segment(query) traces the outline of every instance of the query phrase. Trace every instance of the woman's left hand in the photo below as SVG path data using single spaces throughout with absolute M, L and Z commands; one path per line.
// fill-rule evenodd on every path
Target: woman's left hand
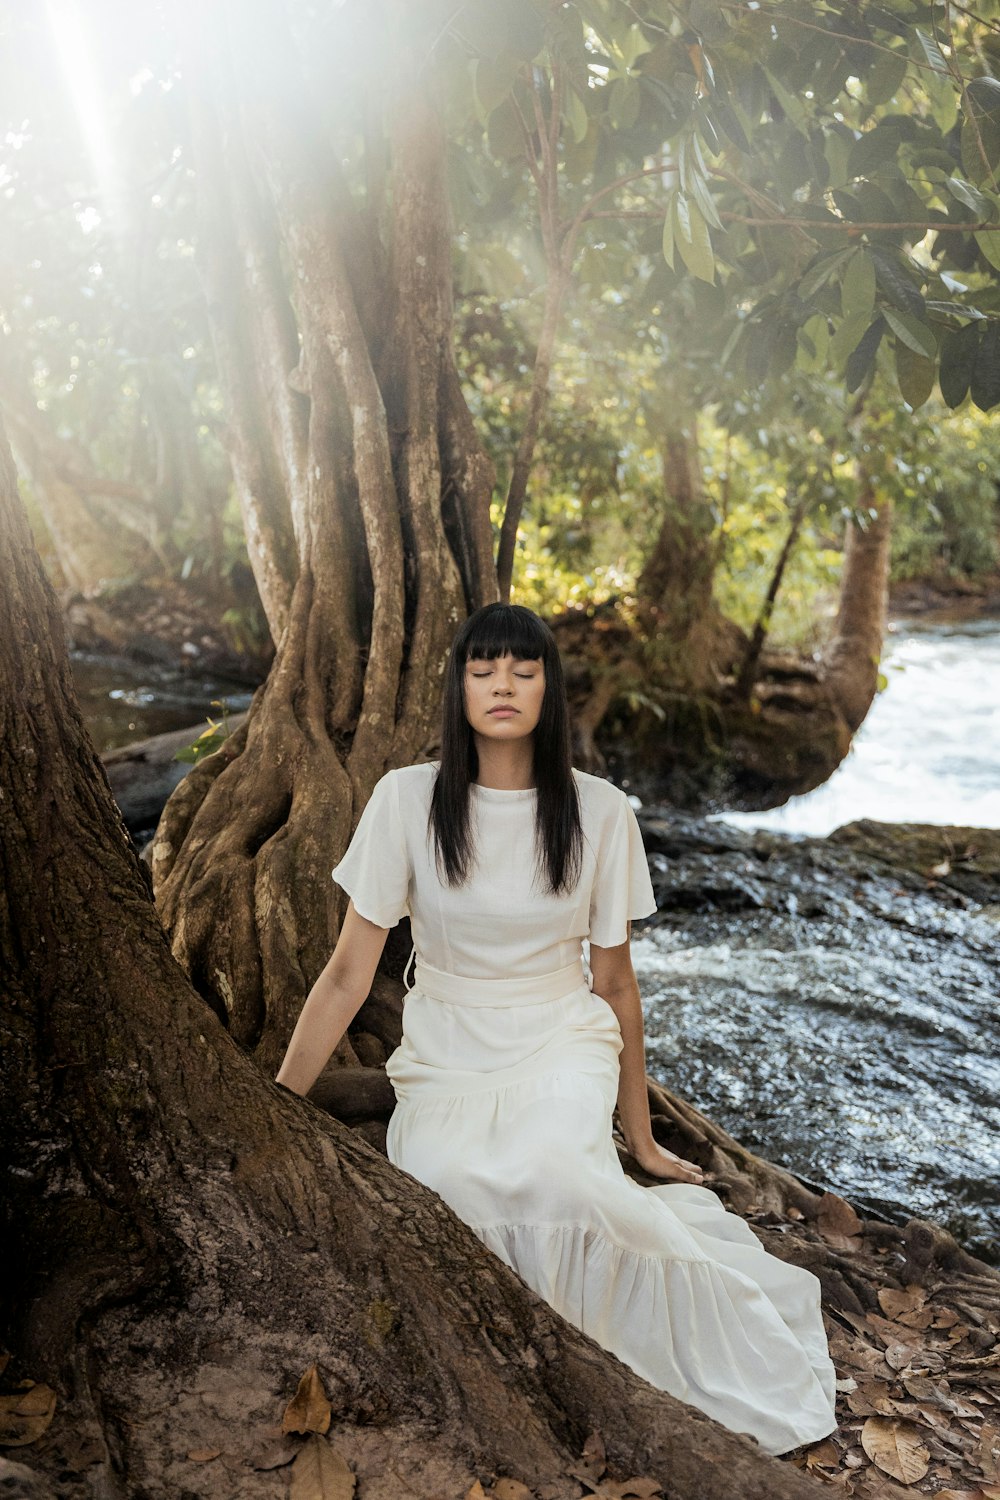
M 704 1179 L 704 1172 L 697 1164 L 682 1158 L 651 1140 L 638 1149 L 629 1148 L 630 1153 L 639 1166 L 650 1175 L 667 1179 L 700 1184 Z

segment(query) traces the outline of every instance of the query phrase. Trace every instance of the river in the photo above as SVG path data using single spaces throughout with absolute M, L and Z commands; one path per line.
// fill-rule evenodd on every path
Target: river
M 776 811 L 667 821 L 689 830 L 682 853 L 650 855 L 661 912 L 656 924 L 635 935 L 632 952 L 645 1003 L 649 1071 L 711 1115 L 746 1145 L 803 1177 L 891 1217 L 920 1214 L 943 1222 L 979 1254 L 1000 1264 L 1000 1039 L 997 1022 L 999 906 L 977 913 L 849 865 L 821 835 L 861 817 L 1000 828 L 1000 624 L 994 621 L 948 627 L 897 621 L 882 658 L 888 686 L 874 704 L 847 760 L 826 785 Z M 250 702 L 246 685 L 199 681 L 181 673 L 77 656 L 72 662 L 85 716 L 100 750 L 189 724 L 196 736 L 219 697 L 236 713 Z
M 633 940 L 634 962 L 644 1000 L 649 1070 L 762 1155 L 887 1217 L 924 1216 L 941 1222 L 984 1258 L 1000 1264 L 1000 1028 L 997 1021 L 999 907 L 943 900 L 931 882 L 886 879 L 853 870 L 821 835 L 858 818 L 1000 828 L 1000 624 L 992 621 L 951 627 L 899 622 L 882 661 L 889 684 L 874 704 L 849 757 L 826 785 L 772 813 L 717 814 L 669 857 L 650 855 L 662 915 Z

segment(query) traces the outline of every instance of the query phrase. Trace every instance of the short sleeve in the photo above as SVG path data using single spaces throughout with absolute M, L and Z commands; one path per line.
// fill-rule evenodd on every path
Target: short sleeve
M 410 865 L 399 800 L 398 782 L 394 771 L 388 771 L 376 784 L 362 814 L 348 848 L 332 872 L 333 879 L 352 898 L 357 912 L 380 927 L 392 928 L 409 910 L 408 901 Z
M 641 833 L 635 814 L 625 794 L 622 793 L 617 815 L 597 854 L 597 866 L 591 895 L 589 940 L 600 947 L 615 947 L 625 942 L 628 936 L 626 921 L 653 915 L 657 908 Z

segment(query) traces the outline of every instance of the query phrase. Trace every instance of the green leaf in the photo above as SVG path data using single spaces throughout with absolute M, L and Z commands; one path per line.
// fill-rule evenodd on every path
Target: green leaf
M 990 320 L 984 329 L 977 353 L 970 385 L 970 392 L 973 402 L 981 411 L 988 412 L 1000 403 L 1000 320 Z
M 883 105 L 889 103 L 896 94 L 906 75 L 909 64 L 907 56 L 903 52 L 879 54 L 877 61 L 864 80 L 864 98 L 869 105 Z
M 994 203 L 965 179 L 953 174 L 945 183 L 954 198 L 970 209 L 981 219 L 989 221 L 996 218 L 996 209 Z
M 629 78 L 617 78 L 609 86 L 609 96 L 608 113 L 611 124 L 615 129 L 628 131 L 633 128 L 638 120 L 641 104 L 641 87 L 637 79 Z
M 710 105 L 710 112 L 713 122 L 723 134 L 745 154 L 751 155 L 753 151 L 748 135 L 732 103 L 722 92 L 712 94 Z
M 504 0 L 503 7 L 495 7 L 505 13 L 507 25 L 507 45 L 510 51 L 520 59 L 530 62 L 538 56 L 545 44 L 545 19 L 544 8 L 535 0 Z
M 923 51 L 926 60 L 935 72 L 948 76 L 948 66 L 936 41 L 917 27 L 915 33 Z
M 688 19 L 691 25 L 710 46 L 727 40 L 730 27 L 729 18 L 716 0 L 690 0 L 688 11 Z
M 857 345 L 866 327 L 866 320 L 862 318 L 843 319 L 836 329 L 830 343 L 830 356 L 834 365 L 838 370 L 843 369 L 849 356 Z
M 797 329 L 798 352 L 797 359 L 798 366 L 807 373 L 817 373 L 825 369 L 828 361 L 831 341 L 826 317 L 822 314 L 815 314 Z
M 631 69 L 639 57 L 651 51 L 653 46 L 647 39 L 640 25 L 633 24 L 629 28 L 620 46 L 620 51 L 627 68 Z
M 765 69 L 767 80 L 784 114 L 793 126 L 807 134 L 809 129 L 809 119 L 807 111 L 801 100 L 785 86 L 782 80 L 771 70 Z
M 708 224 L 712 227 L 722 230 L 724 226 L 719 216 L 710 191 L 702 175 L 695 173 L 691 179 L 691 186 L 694 197 Z
M 821 256 L 803 275 L 797 289 L 799 297 L 804 301 L 808 301 L 829 281 L 840 266 L 855 253 L 852 247 Z
M 961 125 L 960 150 L 962 166 L 966 176 L 971 182 L 980 185 L 991 182 L 991 175 L 1000 178 L 1000 118 L 988 115 L 977 115 L 975 121 L 966 117 Z
M 916 353 L 898 339 L 895 344 L 895 359 L 897 379 L 900 391 L 907 404 L 914 411 L 924 404 L 933 390 L 936 370 L 936 362 Z
M 1000 225 L 997 229 L 980 230 L 974 234 L 975 241 L 984 258 L 996 269 L 1000 271 Z
M 862 247 L 857 249 L 848 261 L 841 285 L 841 301 L 844 318 L 855 317 L 869 321 L 874 308 L 876 293 L 876 279 L 875 266 L 869 251 Z
M 853 143 L 842 131 L 832 130 L 825 135 L 823 151 L 829 170 L 829 180 L 827 186 L 831 189 L 843 187 L 849 179 L 848 164 Z
M 968 393 L 979 349 L 980 327 L 975 321 L 962 327 L 948 332 L 942 343 L 940 363 L 939 381 L 942 397 L 948 407 L 952 409 L 960 405 Z
M 924 299 L 897 259 L 878 247 L 873 247 L 871 251 L 875 265 L 878 284 L 888 299 L 894 306 L 919 318 L 924 308 Z
M 587 134 L 589 126 L 589 119 L 585 105 L 574 88 L 570 87 L 566 90 L 563 110 L 576 144 L 581 143 Z
M 474 61 L 473 70 L 475 95 L 480 107 L 480 117 L 484 124 L 492 111 L 497 108 L 510 93 L 517 75 L 518 61 L 509 54 L 495 58 L 479 58 Z
M 886 328 L 886 321 L 880 316 L 874 320 L 866 330 L 859 342 L 848 358 L 845 373 L 846 387 L 849 393 L 855 392 L 861 385 L 873 367 L 879 346 Z
M 512 160 L 522 156 L 524 152 L 524 143 L 519 121 L 510 99 L 504 101 L 490 114 L 487 126 L 487 139 L 490 153 L 499 160 Z
M 678 190 L 674 202 L 674 228 L 676 244 L 686 267 L 692 274 L 708 282 L 714 281 L 715 261 L 708 227 L 699 207 L 685 194 Z
M 675 253 L 674 224 L 674 198 L 676 189 L 668 197 L 663 228 L 662 248 L 664 257 L 668 265 L 673 269 Z
M 915 353 L 931 359 L 937 358 L 937 342 L 933 331 L 927 324 L 907 312 L 887 306 L 882 309 L 884 318 L 899 340 Z

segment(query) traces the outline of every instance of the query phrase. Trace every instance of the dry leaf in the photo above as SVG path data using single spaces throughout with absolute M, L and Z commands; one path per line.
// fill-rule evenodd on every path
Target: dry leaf
M 199 1463 L 203 1463 L 208 1462 L 220 1456 L 223 1451 L 219 1448 L 201 1448 L 187 1451 L 186 1457 L 191 1461 Z
M 351 1500 L 354 1494 L 356 1477 L 344 1458 L 321 1436 L 311 1434 L 292 1465 L 289 1500 Z
M 988 1423 L 984 1422 L 981 1432 L 976 1461 L 989 1482 L 1000 1480 L 1000 1429 Z
M 931 1500 L 1000 1500 L 1000 1487 L 990 1485 L 984 1488 L 979 1488 L 973 1491 L 949 1489 L 937 1491 L 932 1495 Z
M 807 1467 L 828 1467 L 837 1468 L 840 1464 L 840 1449 L 829 1439 L 825 1439 L 807 1452 L 805 1456 Z
M 825 1192 L 820 1201 L 817 1219 L 817 1225 L 824 1236 L 850 1237 L 860 1234 L 863 1227 L 861 1220 L 850 1204 L 837 1194 Z
M 927 1298 L 927 1292 L 917 1284 L 912 1284 L 902 1290 L 885 1288 L 878 1291 L 878 1301 L 883 1311 L 890 1318 L 897 1319 L 906 1314 L 912 1314 L 924 1308 Z
M 486 1495 L 478 1478 L 466 1493 L 464 1500 L 486 1500 Z
M 288 1404 L 283 1415 L 282 1432 L 310 1433 L 325 1434 L 329 1429 L 332 1417 L 331 1407 L 320 1377 L 317 1366 L 314 1362 L 302 1376 L 294 1397 Z
M 523 1483 L 507 1477 L 500 1477 L 490 1492 L 490 1500 L 534 1500 L 533 1492 Z
M 914 1484 L 928 1472 L 930 1452 L 922 1445 L 920 1430 L 911 1423 L 875 1416 L 867 1419 L 861 1433 L 862 1446 L 870 1458 L 883 1472 L 905 1484 Z
M 28 1381 L 19 1391 L 0 1397 L 0 1446 L 7 1447 L 25 1446 L 37 1440 L 51 1423 L 55 1412 L 56 1392 L 47 1385 Z
M 622 1481 L 604 1480 L 593 1493 L 601 1500 L 652 1500 L 652 1496 L 662 1496 L 662 1485 L 649 1477 L 639 1476 Z
M 894 1408 L 886 1386 L 880 1382 L 865 1381 L 861 1383 L 856 1391 L 848 1396 L 848 1407 L 856 1415 L 889 1414 Z

